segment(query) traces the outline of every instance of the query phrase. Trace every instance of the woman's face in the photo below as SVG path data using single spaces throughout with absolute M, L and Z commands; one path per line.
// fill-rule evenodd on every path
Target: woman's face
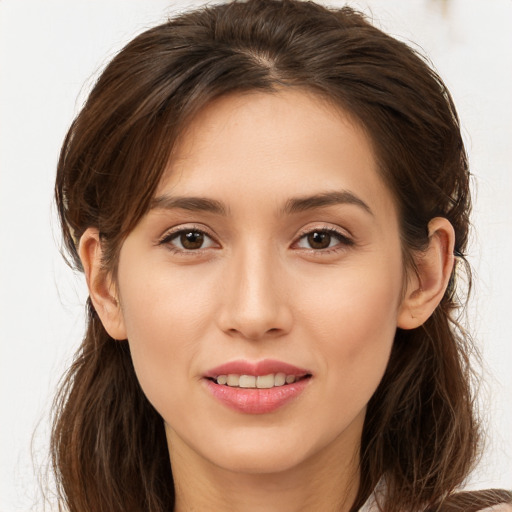
M 286 470 L 311 461 L 321 461 L 328 457 L 345 457 L 357 452 L 367 403 L 381 380 L 388 360 L 401 309 L 404 273 L 396 208 L 391 195 L 378 174 L 372 149 L 364 132 L 345 115 L 317 97 L 294 89 L 273 93 L 253 93 L 228 96 L 209 105 L 192 122 L 176 148 L 149 212 L 129 235 L 121 248 L 117 279 L 122 316 L 137 375 L 144 393 L 164 419 L 172 457 L 175 450 L 225 469 L 255 473 Z

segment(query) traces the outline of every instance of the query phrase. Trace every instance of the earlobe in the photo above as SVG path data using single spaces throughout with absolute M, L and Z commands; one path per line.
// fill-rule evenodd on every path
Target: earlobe
M 417 273 L 409 280 L 404 298 L 399 311 L 397 326 L 403 329 L 412 329 L 420 326 L 429 318 L 442 299 L 448 285 L 454 263 L 454 253 L 455 235 L 453 227 L 446 218 L 436 217 L 429 222 L 429 247 L 415 256 L 415 261 Z
M 105 329 L 112 338 L 119 340 L 126 339 L 126 331 L 122 312 L 111 275 L 103 268 L 102 261 L 102 252 L 101 243 L 98 230 L 95 228 L 88 228 L 84 233 L 80 239 L 79 246 L 79 253 L 83 266 L 90 297 L 96 311 Z

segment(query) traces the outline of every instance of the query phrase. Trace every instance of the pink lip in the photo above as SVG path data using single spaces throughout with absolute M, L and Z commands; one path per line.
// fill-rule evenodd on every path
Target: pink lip
M 233 387 L 218 384 L 212 380 L 220 375 L 236 374 L 241 375 L 253 375 L 258 376 L 279 373 L 301 377 L 310 376 L 311 372 L 280 361 L 272 360 L 263 360 L 255 363 L 247 361 L 235 361 L 221 365 L 208 371 L 203 381 L 211 394 L 224 405 L 236 411 L 248 414 L 263 414 L 273 412 L 298 397 L 310 382 L 311 378 L 302 378 L 294 383 L 267 389 L 252 389 Z
M 288 375 L 302 376 L 312 373 L 307 370 L 276 360 L 267 359 L 256 362 L 251 362 L 244 360 L 239 360 L 226 363 L 212 369 L 205 374 L 205 377 L 210 378 L 215 378 L 221 375 L 235 374 L 238 375 L 248 375 L 261 376 L 276 373 L 284 373 Z

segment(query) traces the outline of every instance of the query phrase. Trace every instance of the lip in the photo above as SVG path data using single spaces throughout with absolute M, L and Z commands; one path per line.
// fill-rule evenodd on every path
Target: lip
M 290 364 L 275 360 L 268 359 L 256 362 L 252 362 L 240 360 L 226 363 L 211 369 L 204 376 L 203 382 L 211 395 L 222 404 L 235 411 L 247 414 L 265 414 L 273 412 L 299 397 L 311 381 L 311 373 L 307 370 Z M 300 379 L 293 383 L 266 389 L 242 388 L 218 384 L 213 380 L 220 375 L 232 374 L 262 376 L 272 373 L 284 373 L 288 375 L 294 375 Z
M 226 363 L 211 369 L 204 376 L 207 378 L 215 378 L 221 375 L 233 374 L 242 375 L 248 375 L 261 376 L 273 373 L 284 373 L 287 375 L 294 375 L 298 377 L 311 374 L 309 370 L 301 368 L 295 366 L 281 361 L 270 359 L 265 359 L 260 361 L 254 362 L 243 360 L 238 360 Z

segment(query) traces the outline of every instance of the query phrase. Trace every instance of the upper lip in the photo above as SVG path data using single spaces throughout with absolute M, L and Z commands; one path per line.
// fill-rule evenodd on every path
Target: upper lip
M 225 363 L 207 371 L 204 376 L 207 378 L 215 378 L 221 375 L 227 375 L 231 374 L 240 375 L 245 375 L 262 376 L 271 374 L 282 373 L 289 375 L 302 376 L 312 374 L 307 370 L 281 361 L 269 359 L 265 359 L 255 362 L 244 360 L 237 360 Z

